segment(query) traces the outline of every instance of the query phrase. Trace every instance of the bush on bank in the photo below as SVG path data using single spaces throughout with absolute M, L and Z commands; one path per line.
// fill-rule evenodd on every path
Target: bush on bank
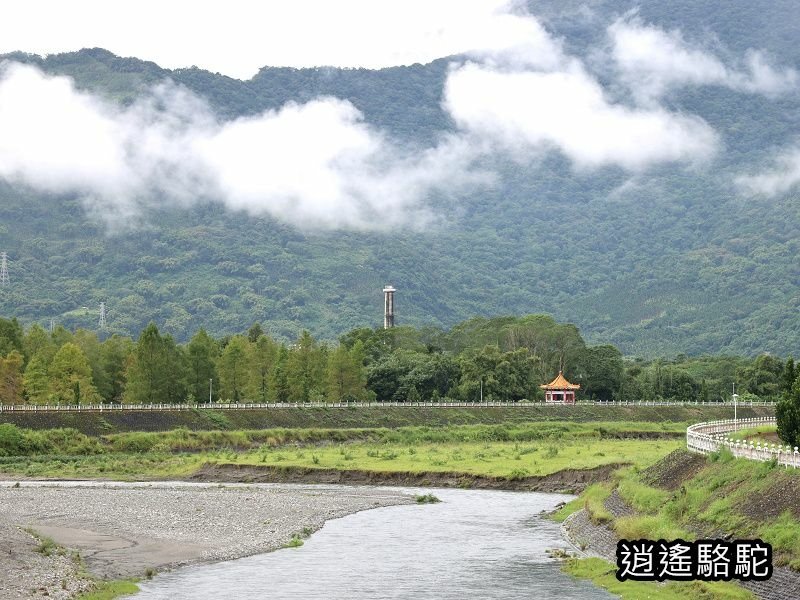
M 402 444 L 492 442 L 526 442 L 557 439 L 589 439 L 658 437 L 677 438 L 683 434 L 684 423 L 613 422 L 609 423 L 534 422 L 515 424 L 427 427 L 328 429 L 313 428 L 218 431 L 196 431 L 180 428 L 165 432 L 129 432 L 90 436 L 71 428 L 35 430 L 21 428 L 9 423 L 0 425 L 0 457 L 54 455 L 78 456 L 111 453 L 142 454 L 152 452 L 197 452 L 222 449 L 246 450 L 263 446 L 274 447 L 292 444 L 303 445 L 355 442 L 368 442 L 382 444 Z

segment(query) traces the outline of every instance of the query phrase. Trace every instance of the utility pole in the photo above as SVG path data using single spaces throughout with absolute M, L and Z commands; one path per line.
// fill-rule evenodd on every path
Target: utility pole
M 0 285 L 5 286 L 10 283 L 10 279 L 8 269 L 8 257 L 7 252 L 3 251 L 0 255 Z
M 54 331 L 55 327 L 55 319 L 51 318 L 49 324 L 49 333 L 52 335 Z
M 483 386 L 482 377 L 480 380 L 480 402 L 482 405 L 483 401 Z
M 101 332 L 106 329 L 106 313 L 105 302 L 100 302 L 100 308 L 98 328 Z
M 212 396 L 213 382 L 213 378 L 209 380 L 209 406 L 212 402 Z
M 738 395 L 735 391 L 735 381 L 733 384 L 733 392 L 732 397 L 734 404 L 734 421 L 736 425 L 737 419 L 737 413 Z

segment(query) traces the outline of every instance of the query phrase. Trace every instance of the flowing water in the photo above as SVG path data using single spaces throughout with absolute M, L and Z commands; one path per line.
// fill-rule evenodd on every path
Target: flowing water
M 337 600 L 418 599 L 604 599 L 615 597 L 585 581 L 575 580 L 561 572 L 558 562 L 548 557 L 546 549 L 568 547 L 561 536 L 559 525 L 543 518 L 539 512 L 551 509 L 568 495 L 462 490 L 431 490 L 442 502 L 437 504 L 389 507 L 370 510 L 328 522 L 300 547 L 209 565 L 183 568 L 139 584 L 142 591 L 133 597 L 138 600 L 303 599 Z

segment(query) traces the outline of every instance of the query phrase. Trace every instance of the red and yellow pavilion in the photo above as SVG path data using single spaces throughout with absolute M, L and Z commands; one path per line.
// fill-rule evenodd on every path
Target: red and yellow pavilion
M 548 384 L 540 385 L 541 389 L 545 390 L 545 402 L 550 403 L 562 403 L 575 404 L 575 391 L 581 388 L 579 384 L 573 384 L 566 380 L 561 371 L 559 371 L 558 375 L 553 381 Z

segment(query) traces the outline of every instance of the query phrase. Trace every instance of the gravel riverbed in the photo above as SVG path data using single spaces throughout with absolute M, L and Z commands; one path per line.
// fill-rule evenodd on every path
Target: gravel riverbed
M 113 483 L 46 483 L 22 482 L 18 488 L 12 483 L 0 483 L 0 569 L 4 576 L 0 582 L 0 598 L 29 598 L 34 597 L 71 598 L 84 587 L 70 554 L 47 557 L 35 551 L 36 541 L 19 528 L 29 528 L 66 548 L 79 552 L 89 572 L 95 577 L 113 579 L 144 576 L 146 569 L 164 569 L 192 563 L 226 560 L 281 548 L 295 534 L 304 535 L 321 527 L 325 521 L 374 507 L 413 503 L 415 498 L 398 491 L 369 488 L 325 486 L 158 483 L 123 484 Z

